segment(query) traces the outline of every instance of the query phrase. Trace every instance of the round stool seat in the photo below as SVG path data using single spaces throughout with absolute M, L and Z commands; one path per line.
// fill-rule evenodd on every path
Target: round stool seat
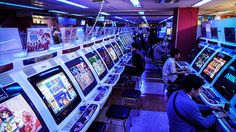
M 130 114 L 131 109 L 130 108 L 126 106 L 116 105 L 111 105 L 106 113 L 106 116 L 109 118 L 119 119 L 124 120 L 128 118 Z

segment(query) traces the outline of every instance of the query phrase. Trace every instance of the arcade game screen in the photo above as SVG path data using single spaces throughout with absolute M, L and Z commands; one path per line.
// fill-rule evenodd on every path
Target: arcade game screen
M 116 41 L 121 48 L 122 52 L 125 53 L 125 47 L 124 49 L 123 45 L 119 39 L 116 40 Z
M 110 54 L 110 55 L 112 59 L 115 63 L 118 61 L 118 58 L 114 50 L 111 45 L 109 45 L 109 44 L 105 46 Z
M 111 44 L 113 45 L 115 52 L 116 52 L 118 57 L 121 58 L 122 57 L 122 53 L 117 43 L 113 42 Z
M 199 71 L 203 66 L 205 63 L 210 57 L 214 52 L 214 50 L 207 48 L 202 52 L 202 54 L 198 56 L 198 57 L 193 65 L 193 67 L 198 73 Z
M 191 63 L 197 55 L 203 48 L 203 46 L 199 45 L 198 45 L 191 51 L 192 52 L 188 54 L 188 58 L 187 61 L 190 65 Z
M 236 61 L 234 61 L 220 76 L 217 80 L 214 85 L 214 87 L 226 100 L 230 101 L 235 94 L 236 92 Z
M 232 58 L 224 54 L 220 53 L 218 53 L 207 65 L 204 69 L 202 73 L 201 74 L 203 77 L 204 78 L 210 83 L 213 79 L 215 76 L 220 70 L 220 69 Z
M 100 47 L 102 48 L 98 48 L 97 50 L 100 55 L 106 64 L 109 70 L 114 66 L 114 64 L 109 54 L 104 47 Z
M 166 35 L 167 35 L 171 36 L 172 34 L 172 29 L 173 28 L 170 27 L 166 28 Z
M 33 104 L 28 97 L 19 84 L 15 83 L 4 87 L 0 89 L 0 97 L 1 95 L 0 102 L 0 120 L 1 118 L 0 127 L 0 131 L 3 132 L 19 132 L 23 131 L 28 132 L 42 132 L 49 131 L 43 120 Z
M 75 78 L 79 85 L 82 91 L 85 96 L 89 94 L 97 84 L 97 80 L 96 82 L 95 78 L 92 73 L 89 67 L 86 63 L 82 57 L 79 57 L 66 63 L 65 64 L 68 68 L 72 74 Z
M 70 114 L 74 109 L 81 101 L 81 99 L 77 92 L 75 88 L 72 84 L 68 77 L 60 66 L 59 66 L 52 68 L 35 75 L 27 79 L 30 81 L 30 82 L 34 87 L 48 108 L 55 120 L 57 124 L 58 124 Z
M 106 76 L 107 72 L 106 68 L 105 67 L 105 66 L 101 60 L 101 59 L 96 52 L 91 52 L 85 55 L 88 59 L 91 64 L 95 70 L 100 80 L 101 80 Z
M 235 41 L 235 28 L 231 27 L 232 28 L 224 28 L 225 37 L 225 41 L 228 42 L 230 42 L 235 43 L 236 39 Z

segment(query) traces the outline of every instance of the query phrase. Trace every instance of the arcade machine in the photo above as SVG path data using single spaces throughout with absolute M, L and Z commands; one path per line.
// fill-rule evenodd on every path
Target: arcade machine
M 36 107 L 42 115 L 45 122 L 49 127 L 49 131 L 86 131 L 98 114 L 100 107 L 98 104 L 87 102 L 84 100 L 82 100 L 70 78 L 66 73 L 62 67 L 56 63 L 52 58 L 41 63 L 37 63 L 36 65 L 30 66 L 24 68 L 18 72 L 11 75 L 27 92 L 29 96 L 32 100 Z
M 221 126 L 220 128 L 227 131 L 235 131 L 236 125 L 236 113 L 235 108 L 236 104 L 235 97 L 234 74 L 235 74 L 234 68 L 235 64 L 236 54 L 235 50 L 223 49 L 222 52 L 216 54 L 205 67 L 203 71 L 201 73 L 202 77 L 205 79 L 207 83 L 202 88 L 201 93 L 200 91 L 200 96 L 204 103 L 205 103 L 211 106 L 226 106 L 228 102 L 229 102 L 229 106 L 227 106 L 228 108 L 224 111 L 223 111 L 227 116 L 228 117 L 222 119 L 218 119 Z
M 87 59 L 93 68 L 96 74 L 97 80 L 99 80 L 100 84 L 105 84 L 110 86 L 114 86 L 117 82 L 119 80 L 120 76 L 119 74 L 114 74 L 112 73 L 108 74 L 108 72 L 105 66 L 105 65 L 101 59 L 101 58 L 95 50 L 91 47 L 89 47 L 82 49 L 83 50 L 79 53 L 82 55 Z

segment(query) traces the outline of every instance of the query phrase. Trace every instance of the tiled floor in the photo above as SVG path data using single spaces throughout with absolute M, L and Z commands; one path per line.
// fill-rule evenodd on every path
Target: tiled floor
M 129 106 L 132 108 L 130 118 L 131 116 L 132 127 L 128 127 L 131 126 L 127 124 L 126 131 L 135 132 L 167 132 L 168 130 L 168 120 L 166 112 L 166 105 L 167 99 L 166 95 L 163 95 L 163 84 L 161 80 L 161 70 L 157 70 L 159 69 L 148 59 L 146 59 L 146 66 L 145 71 L 141 78 L 141 83 L 139 88 L 142 94 L 141 93 L 141 98 L 143 106 L 143 108 L 141 111 L 137 110 L 135 106 Z M 112 92 L 112 93 L 107 102 L 101 111 L 99 115 L 96 120 L 106 122 L 107 120 L 105 114 L 107 110 L 111 104 L 117 104 L 122 105 L 122 101 L 121 94 L 126 87 L 127 88 L 134 87 L 131 82 L 131 84 L 125 86 L 125 88 L 124 88 L 120 87 L 115 87 Z M 123 127 L 122 126 L 114 125 L 107 125 L 106 131 L 109 132 L 120 132 L 124 131 Z M 137 86 L 136 84 L 136 89 L 138 89 Z

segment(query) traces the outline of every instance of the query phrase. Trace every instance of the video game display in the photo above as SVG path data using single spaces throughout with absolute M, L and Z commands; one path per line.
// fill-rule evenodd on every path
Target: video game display
M 3 132 L 31 132 L 45 132 L 49 131 L 47 127 L 38 112 L 33 104 L 23 90 L 19 84 L 15 83 L 4 87 L 0 89 L 1 98 L 0 99 L 0 120 L 1 118 L 0 127 L 0 131 Z
M 58 67 L 55 67 L 40 73 L 33 76 L 28 79 L 30 82 L 34 87 L 48 108 L 55 120 L 58 125 L 66 116 L 72 112 L 75 107 L 80 103 L 81 99 L 78 94 L 71 82 L 63 70 L 60 66 L 56 66 Z
M 225 40 L 226 42 L 230 42 L 235 43 L 236 42 L 235 37 L 235 28 L 231 27 L 232 28 L 224 28 Z
M 97 49 L 98 52 L 106 64 L 109 70 L 114 66 L 114 64 L 109 54 L 103 46 L 102 47 Z
M 79 57 L 75 59 L 70 61 L 65 64 L 68 68 L 72 74 L 75 78 L 79 85 L 82 91 L 85 96 L 88 95 L 97 84 L 97 81 L 96 81 L 94 76 L 93 76 L 92 72 L 89 67 L 86 63 L 82 57 Z
M 106 68 L 105 67 L 105 66 L 101 60 L 101 59 L 96 52 L 91 52 L 85 55 L 88 59 L 91 64 L 95 70 L 100 80 L 101 80 L 106 76 L 107 72 Z
M 188 53 L 188 57 L 187 61 L 190 65 L 193 60 L 197 55 L 203 48 L 203 46 L 199 45 L 197 45 L 190 53 L 189 55 Z
M 203 77 L 204 78 L 209 82 L 211 82 L 215 76 L 220 70 L 220 69 L 232 58 L 224 54 L 220 53 L 218 53 L 210 62 L 210 64 L 209 62 L 207 66 L 206 66 L 201 74 Z
M 114 50 L 111 45 L 107 45 L 105 46 L 110 54 L 111 57 L 114 62 L 117 62 L 118 60 L 118 58 Z
M 193 67 L 197 72 L 202 68 L 205 63 L 214 52 L 212 49 L 206 48 L 202 53 L 199 57 L 198 55 L 198 57 L 193 65 Z
M 120 59 L 122 57 L 122 53 L 120 48 L 119 47 L 117 43 L 113 42 L 111 44 L 113 45 L 114 49 L 117 54 L 117 55 Z
M 235 94 L 236 92 L 236 62 L 234 61 L 221 75 L 217 80 L 214 85 L 214 87 L 226 100 L 230 101 Z

